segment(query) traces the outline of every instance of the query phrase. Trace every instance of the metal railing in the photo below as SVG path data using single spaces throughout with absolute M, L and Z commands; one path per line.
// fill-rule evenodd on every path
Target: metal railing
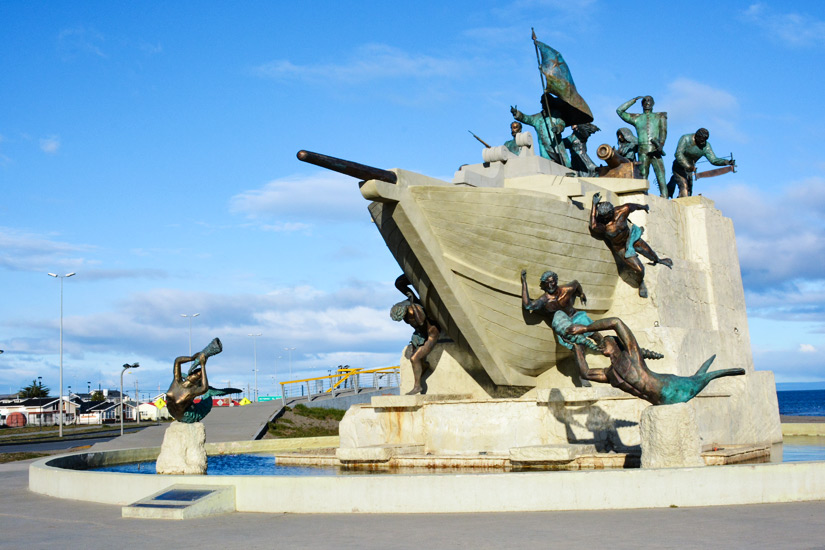
M 357 393 L 368 390 L 400 387 L 400 366 L 371 369 L 339 368 L 335 374 L 324 376 L 281 382 L 281 395 L 284 400 L 291 398 L 306 397 L 310 400 L 321 395 L 330 395 L 335 396 L 347 393 Z

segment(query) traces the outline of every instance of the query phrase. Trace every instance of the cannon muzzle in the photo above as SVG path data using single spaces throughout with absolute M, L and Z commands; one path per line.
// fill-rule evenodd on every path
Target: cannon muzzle
M 378 180 L 394 184 L 397 183 L 397 176 L 394 172 L 338 158 L 304 150 L 300 150 L 297 154 L 297 158 L 302 161 L 357 178 L 361 180 Z
M 611 169 L 618 167 L 620 164 L 630 162 L 626 158 L 619 155 L 614 148 L 607 144 L 601 144 L 597 150 L 597 155 L 599 159 L 604 160 Z

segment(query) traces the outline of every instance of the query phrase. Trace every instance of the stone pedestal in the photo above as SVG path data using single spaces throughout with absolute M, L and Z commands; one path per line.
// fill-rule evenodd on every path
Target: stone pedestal
M 158 474 L 186 474 L 201 475 L 207 472 L 207 457 L 205 449 L 205 429 L 203 424 L 199 422 L 188 424 L 175 421 L 166 430 L 160 453 L 157 460 L 156 470 Z
M 641 467 L 646 468 L 659 468 L 704 466 L 706 462 L 701 458 L 702 446 L 693 407 L 686 403 L 671 405 L 650 406 L 643 411 L 640 419 L 641 457 Z

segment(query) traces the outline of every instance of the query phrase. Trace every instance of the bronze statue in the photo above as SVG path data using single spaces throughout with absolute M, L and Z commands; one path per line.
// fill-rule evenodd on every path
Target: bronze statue
M 616 149 L 617 154 L 632 162 L 636 161 L 638 150 L 638 142 L 636 138 L 633 134 L 630 128 L 623 127 L 617 130 L 617 145 Z
M 526 270 L 522 270 L 521 274 L 522 294 L 522 304 L 524 309 L 529 312 L 537 312 L 547 315 L 551 318 L 551 326 L 560 344 L 574 352 L 579 371 L 582 386 L 589 387 L 591 378 L 585 356 L 586 346 L 597 352 L 599 346 L 588 338 L 592 338 L 600 343 L 601 337 L 598 333 L 590 334 L 571 335 L 566 330 L 571 326 L 593 323 L 585 311 L 576 310 L 573 306 L 577 296 L 586 306 L 586 296 L 581 285 L 575 280 L 565 285 L 558 286 L 558 275 L 552 271 L 547 271 L 540 277 L 540 288 L 545 292 L 535 300 L 530 300 L 526 278 Z
M 515 106 L 511 106 L 511 113 L 516 120 L 534 127 L 539 138 L 539 151 L 541 156 L 569 168 L 570 161 L 562 144 L 561 134 L 566 125 L 559 112 L 548 107 L 549 104 L 545 94 L 541 97 L 542 112 L 532 115 L 525 115 Z
M 598 331 L 613 330 L 617 336 L 603 336 L 600 346 L 602 353 L 610 359 L 611 366 L 605 369 L 590 369 L 590 379 L 610 384 L 655 405 L 663 405 L 687 402 L 694 397 L 711 381 L 717 378 L 745 374 L 745 369 L 735 368 L 707 372 L 716 356 L 710 357 L 693 376 L 685 377 L 669 374 L 657 373 L 648 369 L 644 358 L 661 358 L 662 356 L 639 347 L 634 335 L 626 325 L 618 318 L 605 318 L 586 325 L 575 325 L 568 327 L 567 333 L 573 335 L 598 334 Z
M 643 210 L 649 213 L 649 205 L 629 203 L 615 207 L 609 202 L 600 202 L 602 196 L 598 192 L 593 195 L 589 226 L 592 236 L 604 240 L 608 247 L 614 255 L 636 278 L 639 286 L 639 296 L 645 299 L 648 295 L 644 281 L 644 266 L 638 257 L 638 253 L 651 261 L 651 265 L 662 264 L 672 269 L 673 262 L 667 258 L 660 258 L 642 238 L 643 228 L 634 224 L 628 220 L 628 216 L 632 211 Z
M 212 409 L 212 397 L 238 393 L 242 390 L 232 388 L 218 389 L 209 386 L 205 366 L 208 358 L 221 352 L 222 346 L 220 339 L 216 338 L 200 352 L 192 356 L 182 356 L 175 359 L 173 370 L 173 380 L 166 394 L 166 405 L 170 414 L 175 420 L 185 423 L 195 423 L 203 419 Z M 185 379 L 181 376 L 181 365 L 189 362 L 196 362 L 189 370 Z M 198 404 L 193 401 L 200 395 L 201 399 Z
M 587 142 L 589 137 L 600 130 L 597 126 L 591 123 L 573 125 L 571 135 L 563 139 L 563 144 L 570 152 L 571 168 L 577 171 L 581 176 L 593 177 L 597 176 L 597 167 L 587 153 Z
M 521 122 L 513 121 L 510 125 L 512 139 L 508 140 L 504 144 L 509 151 L 517 155 L 519 154 L 519 147 L 516 143 L 516 135 L 522 132 L 523 127 Z
M 695 170 L 695 163 L 704 156 L 713 166 L 733 166 L 736 161 L 717 158 L 708 142 L 709 134 L 708 129 L 700 128 L 693 134 L 685 134 L 679 139 L 672 168 L 672 175 L 668 185 L 668 198 L 672 198 L 678 185 L 680 198 L 692 195 L 693 181 L 692 174 Z
M 667 135 L 667 113 L 663 112 L 657 113 L 652 112 L 654 101 L 651 96 L 639 96 L 626 102 L 617 108 L 617 114 L 625 121 L 635 126 L 637 135 L 641 178 L 648 179 L 650 165 L 652 164 L 654 169 L 661 196 L 666 198 L 667 192 L 664 164 L 661 157 L 665 155 L 663 149 Z M 627 109 L 641 99 L 642 101 L 643 114 L 626 113 Z
M 415 329 L 411 338 L 412 354 L 410 358 L 414 377 L 414 387 L 406 395 L 412 395 L 425 392 L 422 385 L 422 374 L 429 365 L 426 360 L 428 355 L 433 349 L 438 340 L 441 330 L 437 323 L 428 317 L 420 301 L 415 295 L 410 287 L 410 282 L 406 275 L 402 275 L 396 279 L 395 287 L 409 298 L 392 306 L 390 316 L 395 321 L 403 321 Z

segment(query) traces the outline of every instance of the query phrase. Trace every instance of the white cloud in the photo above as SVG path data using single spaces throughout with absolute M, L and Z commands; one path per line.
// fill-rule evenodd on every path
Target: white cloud
M 287 232 L 308 231 L 311 227 L 311 225 L 298 222 L 293 223 L 287 223 L 265 224 L 260 227 L 265 231 L 282 232 Z
M 188 345 L 188 323 L 179 313 L 198 311 L 201 315 L 192 322 L 192 347 L 199 349 L 216 336 L 224 343 L 224 352 L 216 357 L 210 375 L 216 380 L 247 380 L 251 377 L 252 343 L 248 333 L 263 333 L 257 340 L 258 366 L 266 373 L 276 362 L 282 378 L 287 367 L 287 353 L 282 348 L 292 347 L 293 375 L 307 369 L 327 369 L 342 364 L 365 368 L 395 365 L 411 335 L 410 326 L 390 320 L 389 307 L 400 297 L 391 283 L 366 281 L 349 281 L 334 289 L 321 289 L 309 286 L 283 287 L 266 294 L 222 294 L 161 289 L 133 294 L 109 311 L 80 315 L 67 315 L 64 320 L 66 330 L 65 353 L 72 372 L 85 372 L 99 369 L 101 357 L 114 358 L 115 363 L 139 361 L 142 367 L 140 375 L 145 381 L 153 364 L 158 368 L 151 386 L 159 383 L 165 388 L 174 357 L 186 352 Z M 6 350 L 14 350 L 17 365 L 41 361 L 55 362 L 55 339 L 57 319 L 25 321 L 27 337 L 5 342 Z M 84 375 L 84 380 L 97 381 L 98 375 Z
M 738 184 L 717 188 L 713 196 L 718 208 L 734 221 L 740 265 L 744 283 L 749 316 L 767 319 L 816 323 L 825 330 L 825 223 L 820 214 L 825 204 L 825 180 L 821 178 L 810 178 L 767 192 L 753 186 Z
M 798 351 L 802 353 L 816 353 L 816 349 L 813 345 L 809 344 L 800 344 L 799 349 Z
M 311 80 L 332 81 L 340 83 L 359 83 L 379 78 L 383 81 L 394 78 L 411 78 L 452 77 L 465 72 L 468 65 L 465 61 L 447 58 L 441 58 L 420 54 L 413 54 L 385 44 L 368 44 L 358 48 L 345 60 L 339 63 L 321 63 L 313 65 L 297 65 L 286 59 L 275 60 L 253 68 L 252 73 L 262 77 L 285 80 Z
M 739 103 L 736 97 L 728 91 L 686 78 L 679 78 L 667 84 L 667 92 L 657 104 L 665 107 L 670 121 L 678 120 L 681 126 L 693 128 L 705 127 L 710 130 L 712 140 L 717 135 L 740 142 L 747 141 L 747 136 L 736 128 L 736 123 L 739 117 Z
M 796 12 L 787 12 L 783 13 L 775 10 L 760 2 L 750 5 L 743 15 L 745 20 L 761 28 L 770 37 L 776 41 L 792 47 L 825 46 L 825 22 L 810 15 Z
M 106 58 L 106 54 L 102 51 L 101 46 L 105 40 L 102 34 L 93 29 L 88 29 L 81 27 L 62 30 L 58 35 L 57 40 L 58 50 L 65 59 L 71 59 L 83 55 L 92 55 L 97 57 Z
M 230 211 L 254 220 L 266 220 L 277 219 L 277 223 L 262 225 L 264 229 L 272 231 L 298 231 L 307 230 L 310 226 L 304 222 L 353 221 L 369 222 L 368 204 L 359 192 L 356 178 L 329 172 L 324 172 L 303 176 L 286 177 L 271 181 L 262 188 L 245 191 L 230 198 Z
M 48 154 L 56 154 L 61 146 L 61 142 L 59 136 L 48 136 L 50 137 L 40 139 L 39 142 L 40 149 L 44 152 Z
M 786 285 L 795 280 L 825 280 L 825 223 L 820 214 L 825 202 L 825 181 L 821 178 L 810 178 L 799 182 L 795 182 L 773 193 L 764 192 L 755 187 L 740 184 L 719 188 L 714 194 L 714 199 L 721 211 L 734 220 L 737 236 L 737 247 L 746 288 L 754 292 L 764 292 L 773 287 Z
M 56 240 L 49 237 L 28 233 L 12 228 L 0 227 L 0 267 L 15 271 L 50 271 L 55 269 L 73 271 L 85 264 L 80 254 L 94 250 L 93 246 L 73 244 Z

